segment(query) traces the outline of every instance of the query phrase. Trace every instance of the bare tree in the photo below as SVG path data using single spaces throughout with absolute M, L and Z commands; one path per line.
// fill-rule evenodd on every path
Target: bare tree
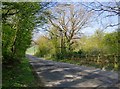
M 112 18 L 116 16 L 118 16 L 118 20 L 120 15 L 120 2 L 118 2 L 115 0 L 113 0 L 109 2 L 101 2 L 96 0 L 95 2 L 84 3 L 80 3 L 87 8 L 89 8 L 90 11 L 93 11 L 97 13 L 98 18 L 102 15 L 104 14 L 104 18 L 109 19 L 107 18 Z M 117 23 L 110 23 L 106 24 L 105 28 L 110 27 L 119 26 L 120 24 L 119 20 L 118 22 L 117 20 Z M 102 21 L 101 22 L 102 24 Z
M 74 40 L 79 38 L 81 34 L 81 32 L 80 32 L 83 28 L 87 27 L 90 22 L 90 19 L 93 13 L 91 12 L 92 11 L 88 12 L 83 8 L 80 5 L 78 6 L 71 4 L 60 4 L 54 9 L 53 14 L 57 17 L 54 19 L 49 18 L 49 20 L 52 25 L 52 26 L 56 27 L 59 32 L 60 34 L 61 32 L 62 45 L 64 42 L 65 47 L 67 47 L 69 51 L 70 49 L 71 51 L 71 45 L 75 42 Z

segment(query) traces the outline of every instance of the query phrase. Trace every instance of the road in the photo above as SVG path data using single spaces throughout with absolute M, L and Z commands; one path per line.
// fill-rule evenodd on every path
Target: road
M 90 67 L 80 66 L 72 64 L 66 63 L 58 62 L 47 60 L 40 58 L 35 57 L 31 55 L 26 55 L 29 60 L 29 61 L 32 66 L 34 71 L 41 80 L 42 78 L 42 82 L 44 82 L 44 86 L 47 87 L 99 87 L 97 88 L 102 87 L 108 87 L 119 86 L 120 84 L 118 78 L 119 80 L 118 75 L 118 73 L 109 71 L 104 71 L 98 68 Z

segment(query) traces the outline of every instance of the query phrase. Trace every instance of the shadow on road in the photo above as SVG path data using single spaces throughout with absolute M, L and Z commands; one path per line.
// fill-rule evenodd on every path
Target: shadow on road
M 34 70 L 38 76 L 38 77 L 42 79 L 46 87 L 112 87 L 118 85 L 119 85 L 120 81 L 118 81 L 118 74 L 114 72 L 106 71 L 102 71 L 102 70 L 90 67 L 87 67 L 81 66 L 65 63 L 56 62 L 52 61 L 44 60 L 40 58 L 35 57 L 30 55 L 27 55 L 28 59 L 29 58 L 31 66 L 32 65 Z

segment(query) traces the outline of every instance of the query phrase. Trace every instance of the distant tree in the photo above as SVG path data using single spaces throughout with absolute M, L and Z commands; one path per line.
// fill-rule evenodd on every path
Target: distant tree
M 79 42 L 81 49 L 85 51 L 90 54 L 95 55 L 100 53 L 104 53 L 104 46 L 102 42 L 105 34 L 103 31 L 104 30 L 97 29 L 93 35 L 88 37 L 86 36 L 81 37 L 80 41 Z
M 52 27 L 50 31 L 49 30 L 50 34 L 49 32 L 50 40 L 52 43 L 55 49 L 55 53 L 54 54 L 56 55 L 60 53 L 61 52 L 60 48 L 61 50 L 60 46 L 61 47 L 60 45 L 61 41 L 59 31 L 56 29 L 58 28 Z
M 67 48 L 65 49 L 69 51 L 72 50 L 72 45 L 74 44 L 75 40 L 75 39 L 79 39 L 81 34 L 80 32 L 81 30 L 82 29 L 88 26 L 89 23 L 93 13 L 92 12 L 88 12 L 83 8 L 80 6 L 76 6 L 72 4 L 66 4 L 68 5 L 64 4 L 59 4 L 55 9 L 55 11 L 53 11 L 53 15 L 55 15 L 55 18 L 52 19 L 48 17 L 49 20 L 52 25 L 53 26 L 57 29 L 55 30 L 58 30 L 58 33 L 61 37 L 61 47 L 62 49 Z M 80 7 L 79 8 L 79 9 L 76 8 Z
M 38 45 L 38 52 L 36 54 L 37 56 L 42 57 L 48 56 L 52 54 L 54 50 L 55 50 L 53 45 L 51 41 L 50 41 L 48 37 L 42 36 L 43 37 L 39 37 L 36 42 Z
M 104 46 L 106 46 L 107 50 L 108 53 L 113 54 L 118 54 L 120 50 L 120 45 L 119 47 L 120 43 L 120 39 L 119 41 L 120 36 L 119 38 L 120 32 L 111 32 L 113 33 L 109 33 L 105 35 L 103 42 L 104 42 Z

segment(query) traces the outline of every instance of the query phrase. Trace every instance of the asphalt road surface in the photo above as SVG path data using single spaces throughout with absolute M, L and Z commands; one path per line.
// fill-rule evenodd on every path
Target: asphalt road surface
M 109 71 L 104 71 L 98 68 L 90 67 L 80 66 L 72 64 L 66 63 L 58 62 L 47 60 L 40 58 L 35 57 L 31 55 L 26 55 L 26 56 L 29 60 L 29 61 L 32 66 L 35 73 L 37 74 L 38 78 L 40 78 L 44 84 L 45 87 L 69 87 L 67 88 L 72 87 L 98 87 L 96 88 L 103 87 L 115 87 L 113 86 L 118 87 L 120 84 L 120 82 L 118 77 L 118 73 Z

